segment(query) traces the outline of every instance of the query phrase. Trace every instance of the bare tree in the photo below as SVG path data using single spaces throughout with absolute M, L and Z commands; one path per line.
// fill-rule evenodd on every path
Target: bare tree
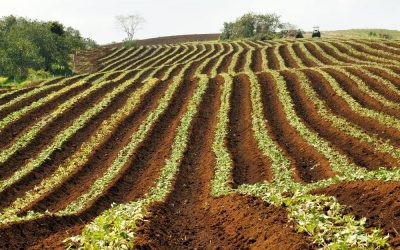
M 140 25 L 144 23 L 144 18 L 138 14 L 133 14 L 135 15 L 129 15 L 123 16 L 125 15 L 120 15 L 116 16 L 116 21 L 119 27 L 120 28 L 126 33 L 128 41 L 132 41 L 137 30 L 140 26 Z

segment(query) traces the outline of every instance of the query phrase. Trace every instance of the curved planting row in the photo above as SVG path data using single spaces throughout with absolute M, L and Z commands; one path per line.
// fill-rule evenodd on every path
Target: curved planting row
M 398 225 L 389 225 L 391 219 L 400 221 L 396 212 L 397 189 L 400 178 L 400 86 L 397 47 L 390 43 L 355 40 L 328 39 L 324 40 L 301 39 L 262 42 L 253 41 L 193 43 L 163 46 L 144 46 L 133 49 L 114 49 L 99 61 L 103 68 L 98 73 L 48 80 L 34 87 L 0 92 L 0 248 L 57 248 L 65 246 L 89 248 L 200 249 L 216 247 L 273 249 L 278 246 L 287 249 L 385 249 L 399 246 Z M 362 200 L 368 204 L 368 210 L 362 210 Z M 384 199 L 386 206 L 373 200 Z

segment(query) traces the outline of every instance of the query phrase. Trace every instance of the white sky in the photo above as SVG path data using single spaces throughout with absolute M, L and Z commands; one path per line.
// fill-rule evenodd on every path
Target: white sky
M 282 21 L 290 22 L 305 30 L 311 30 L 313 26 L 320 26 L 321 30 L 332 30 L 356 28 L 380 28 L 400 30 L 400 0 L 0 0 L 0 16 L 11 15 L 9 14 L 47 21 L 52 20 L 57 20 L 68 26 L 80 30 L 83 36 L 92 38 L 102 44 L 114 41 L 121 41 L 125 36 L 117 27 L 115 23 L 115 16 L 138 13 L 147 20 L 137 34 L 137 38 L 148 38 L 169 35 L 205 33 L 219 33 L 224 21 L 230 21 L 250 11 L 261 13 L 276 13 L 282 16 Z

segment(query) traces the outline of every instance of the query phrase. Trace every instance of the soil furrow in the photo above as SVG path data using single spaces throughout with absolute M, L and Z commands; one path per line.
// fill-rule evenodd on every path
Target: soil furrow
M 265 157 L 258 147 L 258 143 L 253 133 L 252 126 L 252 117 L 251 119 L 252 109 L 250 95 L 250 84 L 245 75 L 241 75 L 234 78 L 233 81 L 232 92 L 230 100 L 230 106 L 228 130 L 227 143 L 228 148 L 232 156 L 234 166 L 232 175 L 234 188 L 241 184 L 252 184 L 272 179 L 271 163 L 269 159 Z
M 122 107 L 130 94 L 142 85 L 141 81 L 139 79 L 136 84 L 133 84 L 121 93 L 115 99 L 110 105 L 105 108 L 98 114 L 90 120 L 87 124 L 64 143 L 62 149 L 55 151 L 43 164 L 11 186 L 5 190 L 0 194 L 2 197 L 1 204 L 7 202 L 6 197 L 12 198 L 9 193 L 15 192 L 15 188 L 35 185 L 42 179 L 50 175 L 55 171 L 56 167 L 81 146 L 81 145 L 103 121 L 118 109 Z M 41 151 L 36 148 L 42 148 L 50 142 L 55 135 L 53 133 L 47 134 L 42 133 L 34 139 L 29 145 L 16 153 L 16 157 L 14 157 L 2 165 L 1 169 L 4 170 L 2 177 L 8 176 L 13 173 L 13 169 L 20 167 L 28 159 L 32 158 Z M 120 83 L 124 81 L 121 79 Z
M 7 240 L 10 237 L 24 239 L 17 241 L 12 241 L 17 248 L 22 247 L 24 248 L 38 244 L 42 248 L 52 248 L 56 246 L 63 247 L 62 241 L 68 236 L 80 233 L 86 223 L 92 220 L 103 211 L 109 208 L 113 202 L 122 203 L 137 199 L 146 193 L 159 175 L 160 168 L 165 164 L 165 159 L 169 156 L 176 129 L 180 122 L 180 118 L 186 109 L 186 105 L 190 99 L 194 91 L 196 83 L 190 80 L 184 80 L 177 93 L 175 94 L 166 111 L 155 125 L 149 135 L 141 145 L 125 169 L 121 171 L 120 175 L 104 194 L 98 199 L 86 210 L 81 214 L 62 217 L 48 216 L 44 218 L 33 221 L 25 222 L 4 226 L 0 226 L 0 236 Z M 67 203 L 62 202 L 58 204 L 48 204 L 50 208 L 57 210 L 66 207 Z M 0 250 L 4 243 L 0 243 Z
M 395 145 L 399 147 L 400 145 L 400 131 L 383 124 L 377 123 L 375 119 L 363 116 L 353 111 L 352 110 L 345 100 L 338 96 L 336 92 L 332 88 L 327 80 L 321 75 L 313 71 L 305 70 L 304 72 L 310 80 L 313 88 L 317 92 L 321 99 L 325 100 L 326 104 L 333 113 L 344 118 L 360 127 L 364 130 L 371 135 L 375 135 L 383 139 L 388 140 Z
M 366 108 L 375 110 L 392 116 L 400 119 L 400 109 L 396 108 L 392 108 L 384 106 L 383 104 L 366 93 L 362 92 L 354 81 L 350 79 L 343 74 L 333 69 L 323 69 L 328 73 L 334 78 L 345 91 L 349 94 L 359 103 Z
M 318 112 L 309 100 L 299 84 L 299 79 L 292 73 L 288 72 L 284 72 L 283 75 L 285 77 L 289 91 L 295 103 L 295 108 L 300 117 L 305 121 L 308 127 L 315 131 L 323 138 L 328 141 L 333 148 L 339 152 L 348 156 L 348 158 L 359 166 L 363 167 L 369 170 L 374 170 L 380 167 L 392 167 L 399 163 L 399 161 L 394 159 L 388 154 L 377 152 L 372 145 L 365 142 L 362 142 L 356 138 L 347 135 L 335 128 L 330 123 L 319 116 Z M 313 87 L 320 84 L 310 77 Z
M 245 64 L 246 64 L 246 55 L 249 50 L 243 43 L 237 43 L 244 49 L 240 53 L 237 60 L 236 65 L 234 67 L 234 71 L 237 72 L 243 72 Z
M 217 69 L 217 73 L 227 72 L 230 65 L 231 64 L 233 55 L 239 50 L 239 47 L 234 43 L 229 43 L 231 44 L 233 48 L 232 52 L 231 52 L 224 57 L 221 63 L 218 67 Z
M 131 137 L 137 130 L 141 123 L 153 109 L 157 107 L 157 102 L 161 97 L 170 83 L 170 80 L 161 83 L 144 96 L 140 104 L 120 125 L 116 127 L 113 133 L 108 137 L 104 139 L 104 143 L 96 149 L 88 162 L 65 180 L 61 186 L 55 187 L 50 194 L 36 204 L 32 206 L 32 210 L 40 212 L 43 212 L 47 210 L 53 212 L 57 210 L 61 207 L 60 204 L 67 204 L 73 201 L 89 189 L 99 176 L 102 176 L 107 169 L 112 163 L 117 156 L 122 147 L 129 142 Z
M 347 213 L 354 215 L 356 218 L 367 217 L 367 226 L 373 228 L 378 228 L 382 229 L 384 235 L 389 234 L 389 242 L 394 249 L 399 249 L 400 247 L 400 193 L 400 182 L 389 181 L 391 182 L 378 181 L 372 180 L 374 181 L 362 181 L 346 182 L 333 185 L 327 188 L 314 190 L 312 193 L 317 194 L 323 194 L 333 196 L 335 196 L 341 204 L 348 206 Z
M 293 44 L 292 46 L 293 50 L 298 58 L 299 58 L 306 67 L 314 67 L 319 66 L 311 60 L 305 55 L 301 49 L 300 50 L 299 44 Z
M 5 96 L 2 98 L 0 98 L 0 105 L 2 105 L 14 99 L 15 98 L 35 89 L 35 87 L 31 87 L 33 88 L 28 88 L 22 89 L 17 91 L 12 94 Z M 6 92 L 6 91 L 2 92 L 0 93 L 2 94 Z M 7 90 L 10 91 L 12 90 Z
M 379 53 L 380 52 L 374 51 L 370 51 L 365 48 L 362 46 L 357 44 L 346 42 L 345 44 L 350 46 L 356 50 L 362 52 L 376 57 L 383 58 L 391 60 L 394 60 L 399 62 L 399 58 L 397 57 L 387 55 Z M 367 44 L 366 46 L 368 46 Z
M 335 47 L 341 52 L 347 55 L 357 59 L 361 60 L 365 62 L 375 62 L 376 60 L 371 59 L 366 56 L 354 53 L 345 47 L 338 43 L 332 42 L 330 42 L 331 45 Z M 378 60 L 377 62 L 379 62 Z
M 288 47 L 286 46 L 290 46 L 288 43 L 287 45 L 281 46 L 279 48 L 279 53 L 282 58 L 283 58 L 285 66 L 289 68 L 299 68 L 299 66 L 296 62 L 292 57 L 288 50 Z
M 366 69 L 375 74 L 389 81 L 399 90 L 400 90 L 400 78 L 398 78 L 385 72 L 385 71 L 379 69 L 379 68 L 370 67 L 366 68 Z
M 393 102 L 400 102 L 400 95 L 397 94 L 386 87 L 385 86 L 374 79 L 365 74 L 359 70 L 355 68 L 348 68 L 347 71 L 348 71 L 355 75 L 359 78 L 366 84 L 367 84 L 369 88 L 385 97 L 387 99 Z
M 266 51 L 268 66 L 269 69 L 275 70 L 279 70 L 279 63 L 277 58 L 274 52 L 274 48 L 276 47 L 268 47 Z
M 84 112 L 87 110 L 81 107 L 90 107 L 99 101 L 100 101 L 103 96 L 114 88 L 118 86 L 118 82 L 115 82 L 102 88 L 91 94 L 91 95 L 75 104 L 73 107 L 43 129 L 38 136 L 43 141 L 36 140 L 31 143 L 36 143 L 35 150 L 40 151 L 46 144 L 47 139 L 53 137 L 61 131 L 68 126 L 72 124 L 72 122 Z M 38 173 L 33 172 L 32 175 L 28 175 L 28 176 L 9 188 L 0 193 L 0 208 L 3 208 L 8 205 L 27 191 L 35 184 L 40 181 L 39 177 L 35 182 L 30 181 L 33 175 L 38 178 Z M 34 146 L 28 145 L 29 146 L 33 147 Z
M 231 249 L 253 248 L 266 249 L 301 249 L 310 248 L 310 241 L 303 235 L 295 233 L 287 225 L 287 215 L 283 209 L 267 205 L 258 198 L 248 197 L 237 195 L 231 195 L 221 198 L 213 198 L 209 196 L 211 180 L 213 176 L 215 160 L 211 148 L 219 103 L 220 88 L 215 81 L 211 81 L 209 87 L 199 108 L 199 112 L 193 123 L 188 146 L 172 191 L 165 202 L 153 205 L 150 211 L 150 215 L 138 231 L 137 240 L 137 248 L 146 249 L 218 249 L 222 248 Z
M 145 51 L 139 55 L 138 54 L 129 56 L 120 61 L 115 65 L 111 66 L 111 68 L 108 68 L 107 71 L 113 71 L 122 70 L 129 65 L 130 68 L 136 69 L 136 66 L 143 62 L 143 61 L 150 60 L 148 59 L 152 57 L 148 57 L 157 49 L 152 47 L 146 51 Z
M 0 148 L 2 148 L 6 146 L 10 146 L 12 142 L 16 141 L 24 131 L 26 131 L 34 124 L 44 116 L 48 114 L 58 107 L 59 105 L 72 98 L 76 95 L 92 86 L 90 84 L 88 81 L 88 83 L 73 89 L 48 102 L 42 107 L 37 108 L 26 114 L 19 119 L 11 123 L 0 132 Z M 58 119 L 56 121 L 51 123 L 50 127 L 54 128 L 57 127 L 64 127 L 66 122 L 70 120 L 61 120 L 61 123 L 57 123 Z M 67 115 L 66 113 L 62 116 Z
M 328 160 L 306 141 L 293 126 L 292 127 L 287 119 L 282 103 L 279 98 L 276 84 L 272 76 L 266 73 L 262 73 L 258 77 L 261 89 L 261 93 L 264 110 L 264 115 L 268 121 L 269 126 L 272 139 L 277 143 L 291 163 L 291 167 L 295 170 L 299 179 L 304 182 L 309 183 L 334 176 Z
M 214 67 L 219 58 L 218 56 L 208 61 L 207 65 L 202 69 L 201 73 L 204 74 L 210 75 L 212 70 Z M 215 47 L 217 48 L 214 55 L 212 54 L 209 56 L 211 57 L 220 52 L 221 51 L 222 51 L 221 56 L 228 50 L 227 44 L 226 43 L 217 44 L 220 45 Z
M 258 49 L 258 48 L 253 51 L 252 60 L 250 64 L 250 67 L 252 71 L 257 72 L 261 72 L 263 70 L 262 67 L 262 58 L 261 49 Z
M 310 52 L 310 54 L 320 61 L 322 63 L 325 65 L 334 65 L 335 63 L 330 60 L 318 51 L 315 44 L 309 43 L 304 43 L 305 48 Z M 324 51 L 328 54 L 330 54 L 326 52 L 327 51 Z M 318 46 L 321 47 L 322 50 L 322 46 Z

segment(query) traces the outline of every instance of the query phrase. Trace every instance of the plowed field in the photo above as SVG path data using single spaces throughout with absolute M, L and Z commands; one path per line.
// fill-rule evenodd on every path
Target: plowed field
M 92 60 L 91 73 L 50 80 L 25 89 L 0 91 L 0 249 L 61 249 L 67 246 L 100 249 L 137 248 L 148 249 L 400 249 L 400 42 L 328 39 L 316 40 L 291 40 L 187 43 L 178 45 L 160 45 L 142 46 L 136 49 L 108 48 Z

